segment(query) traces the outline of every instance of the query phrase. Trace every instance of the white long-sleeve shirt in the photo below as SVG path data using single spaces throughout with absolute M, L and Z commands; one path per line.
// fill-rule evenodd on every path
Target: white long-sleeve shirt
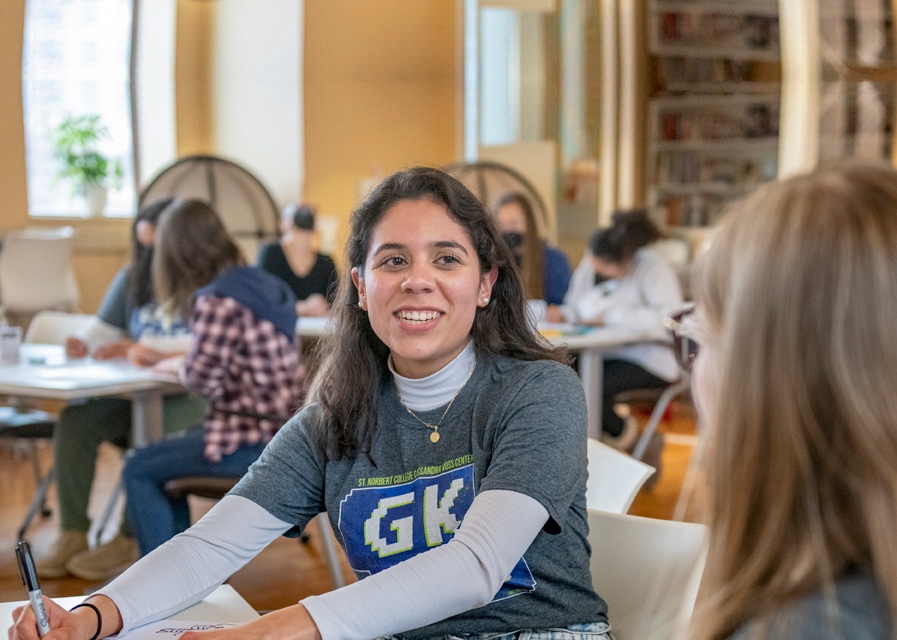
M 628 274 L 621 279 L 609 280 L 594 286 L 594 273 L 589 256 L 584 257 L 574 274 L 564 302 L 563 311 L 568 320 L 577 322 L 601 319 L 609 326 L 620 325 L 646 330 L 661 343 L 669 340 L 663 325 L 663 318 L 683 303 L 681 287 L 674 271 L 660 255 L 649 248 L 642 248 L 633 257 Z M 679 377 L 679 371 L 671 350 L 662 344 L 642 344 L 617 349 L 608 353 L 605 357 L 625 360 L 638 365 L 664 380 L 673 381 Z
M 550 517 L 545 507 L 532 497 L 513 491 L 491 490 L 477 495 L 454 537 L 446 544 L 341 589 L 301 601 L 314 620 L 324 640 L 364 640 L 422 626 L 488 603 Z M 226 496 L 196 525 L 153 551 L 112 583 L 98 592 L 114 600 L 122 616 L 124 633 L 137 626 L 166 617 L 201 600 L 291 526 L 242 496 Z M 393 372 L 398 389 L 414 411 L 445 404 L 464 384 L 476 360 L 472 340 L 463 352 L 436 374 L 422 379 L 405 379 Z

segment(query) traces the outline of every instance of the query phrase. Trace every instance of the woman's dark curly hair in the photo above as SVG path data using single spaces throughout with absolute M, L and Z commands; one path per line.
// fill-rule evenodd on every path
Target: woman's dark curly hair
M 568 363 L 566 350 L 552 348 L 530 325 L 525 312 L 525 299 L 518 269 L 510 250 L 499 235 L 493 218 L 478 199 L 458 180 L 435 168 L 417 167 L 401 171 L 385 179 L 352 214 L 350 236 L 345 251 L 339 286 L 331 312 L 335 330 L 321 340 L 316 351 L 321 365 L 311 384 L 310 399 L 320 404 L 320 418 L 312 425 L 319 449 L 326 456 L 353 458 L 369 451 L 376 425 L 379 387 L 387 369 L 388 348 L 373 331 L 367 313 L 358 307 L 358 292 L 351 278 L 351 270 L 356 267 L 362 275 L 375 229 L 385 213 L 399 201 L 426 199 L 445 207 L 450 216 L 465 229 L 477 253 L 481 274 L 497 267 L 498 273 L 488 306 L 478 308 L 470 331 L 478 357 L 503 356 L 529 361 L 545 359 Z

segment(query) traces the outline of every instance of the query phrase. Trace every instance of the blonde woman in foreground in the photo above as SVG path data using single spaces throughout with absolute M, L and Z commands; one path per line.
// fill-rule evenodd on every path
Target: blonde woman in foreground
M 897 605 L 897 473 L 897 172 L 886 166 L 851 163 L 830 167 L 764 187 L 741 204 L 723 223 L 701 263 L 696 281 L 698 342 L 702 345 L 695 363 L 694 385 L 699 408 L 709 427 L 707 468 L 710 545 L 702 591 L 689 639 L 873 639 L 894 637 L 894 612 Z

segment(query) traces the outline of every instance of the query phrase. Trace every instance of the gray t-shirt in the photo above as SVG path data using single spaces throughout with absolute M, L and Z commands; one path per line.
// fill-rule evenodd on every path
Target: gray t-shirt
M 817 592 L 788 604 L 771 616 L 765 622 L 752 621 L 739 628 L 730 640 L 886 640 L 893 638 L 888 603 L 882 591 L 871 577 L 862 573 L 852 573 L 836 582 L 834 608 L 830 604 L 823 592 Z
M 125 332 L 129 332 L 132 313 L 132 307 L 129 282 L 130 265 L 126 265 L 117 272 L 104 295 L 96 315 L 100 320 Z
M 360 579 L 449 541 L 477 493 L 488 490 L 510 490 L 533 497 L 545 507 L 551 517 L 490 604 L 422 628 L 403 633 L 402 637 L 433 637 L 456 633 L 486 633 L 531 628 L 553 628 L 606 620 L 607 607 L 591 586 L 585 488 L 587 472 L 586 410 L 582 386 L 572 369 L 553 362 L 479 358 L 474 372 L 439 426 L 440 441 L 431 443 L 431 430 L 408 413 L 398 398 L 390 375 L 381 384 L 377 429 L 370 454 L 325 462 L 304 426 L 318 409 L 310 404 L 282 428 L 232 493 L 253 500 L 273 515 L 297 526 L 290 533 L 295 535 L 318 513 L 325 509 L 351 566 Z M 446 407 L 417 413 L 423 421 L 438 423 Z

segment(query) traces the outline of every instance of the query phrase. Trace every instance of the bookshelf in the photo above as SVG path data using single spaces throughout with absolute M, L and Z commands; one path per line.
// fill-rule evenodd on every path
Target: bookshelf
M 819 163 L 850 157 L 874 160 L 894 160 L 894 153 L 897 65 L 893 0 L 783 0 L 781 18 L 783 72 L 781 174 L 788 175 L 807 170 Z
M 650 0 L 646 17 L 650 58 L 651 86 L 647 109 L 646 180 L 647 203 L 657 221 L 669 230 L 685 235 L 701 235 L 702 230 L 714 223 L 727 203 L 737 200 L 778 174 L 778 162 L 781 76 L 779 65 L 780 48 L 778 3 L 774 0 Z

